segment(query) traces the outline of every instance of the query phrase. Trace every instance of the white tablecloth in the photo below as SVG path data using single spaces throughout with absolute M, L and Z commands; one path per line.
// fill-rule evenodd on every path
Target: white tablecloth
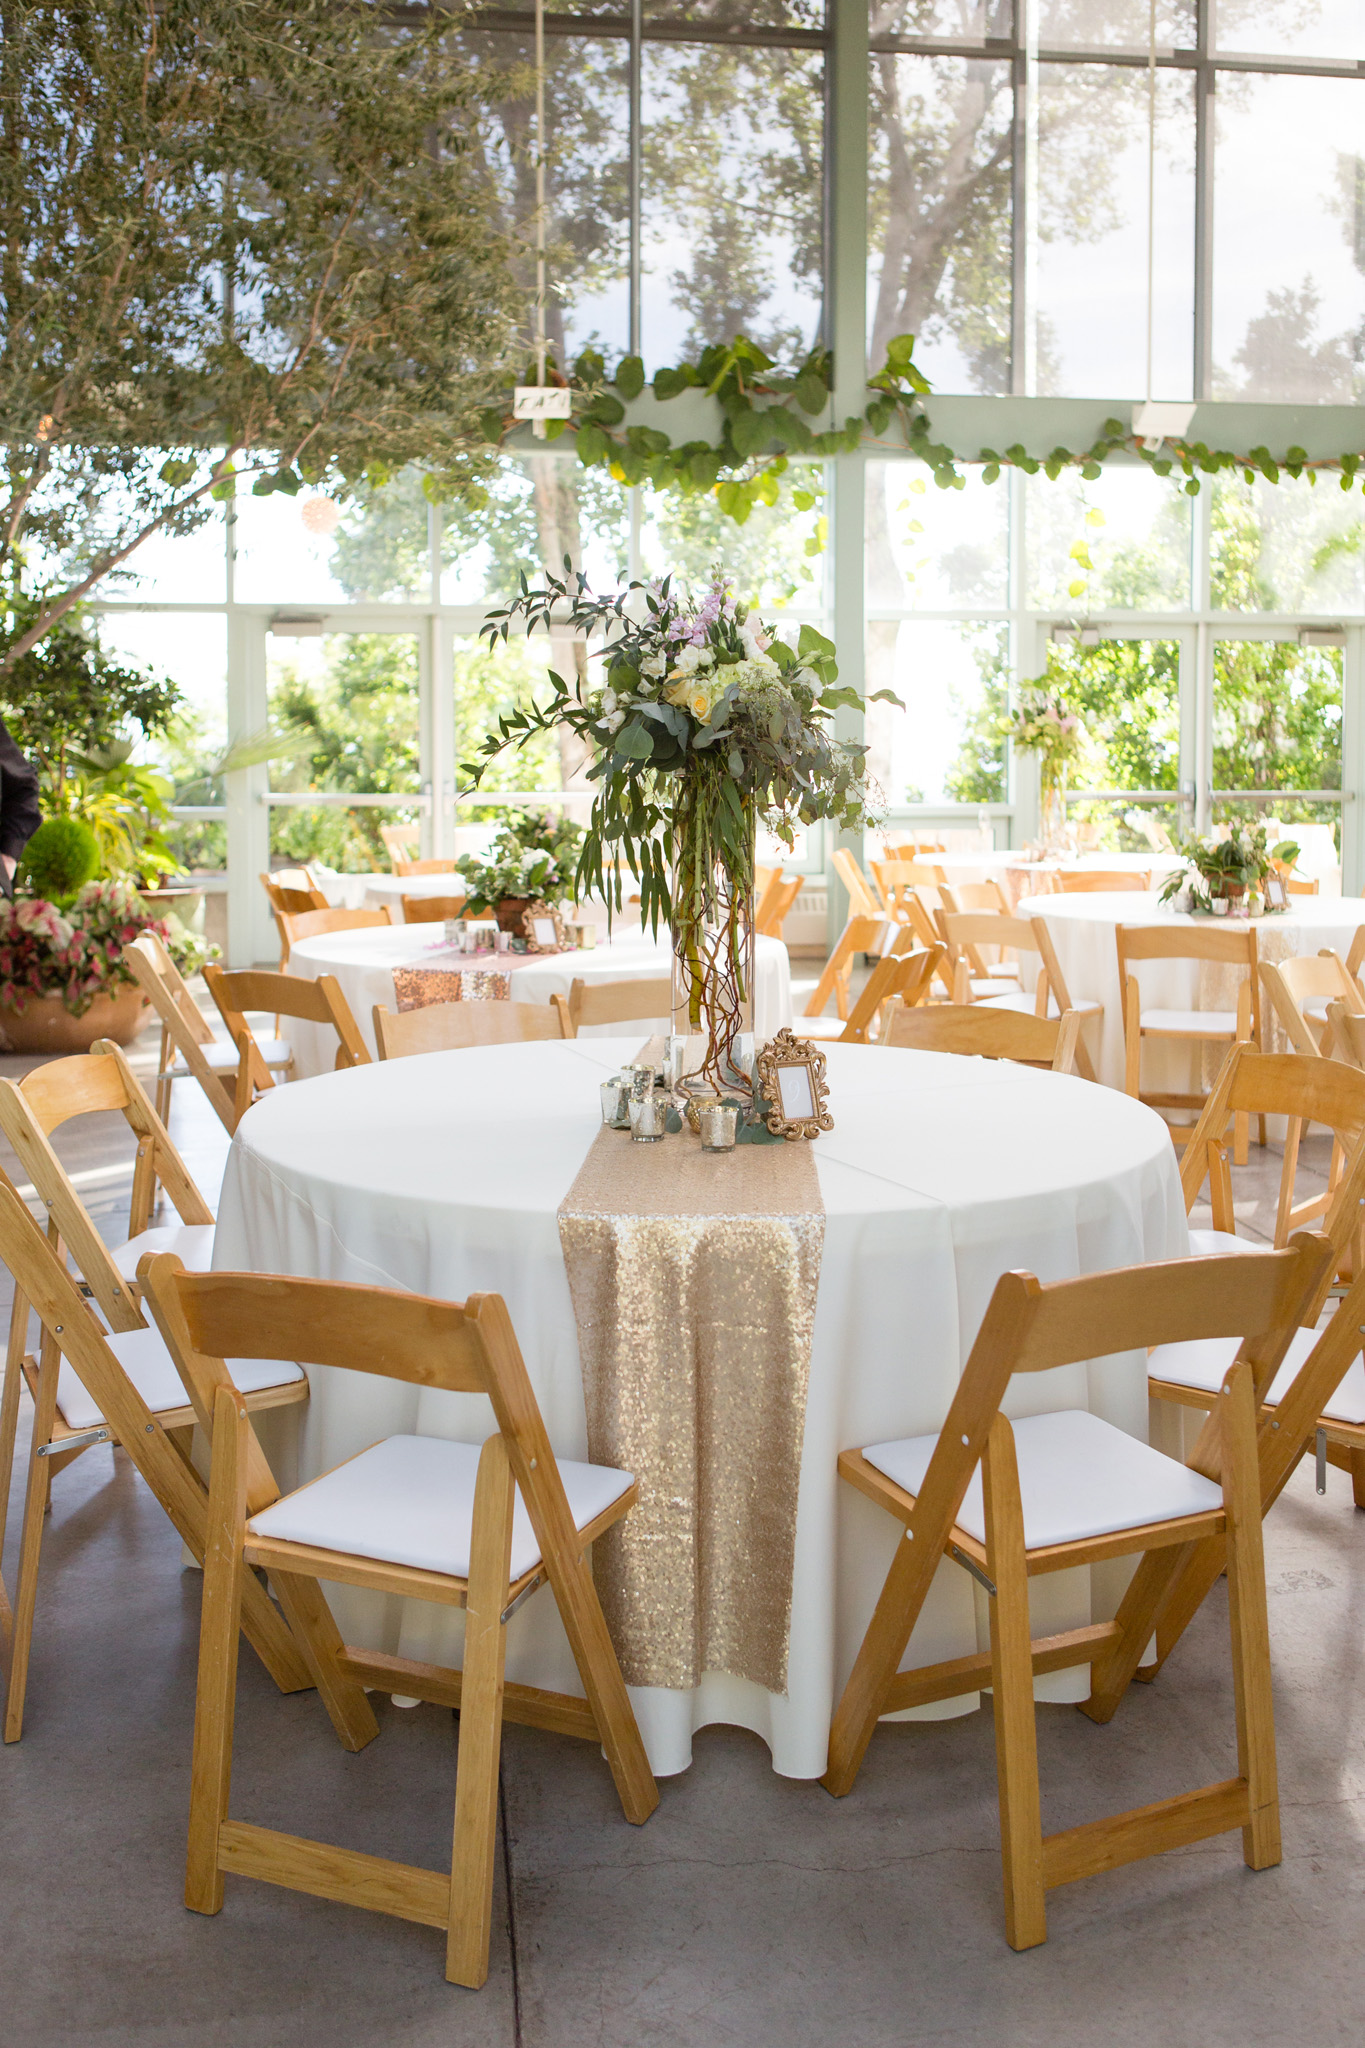
M 1209 927 L 1211 919 L 1179 916 L 1159 905 L 1157 894 L 1098 893 L 1090 895 L 1052 896 L 1021 900 L 1019 912 L 1046 919 L 1070 996 L 1103 1004 L 1103 1020 L 1086 1026 L 1087 1037 L 1100 1079 L 1116 1089 L 1124 1085 L 1124 1050 L 1122 1004 L 1117 965 L 1116 930 L 1118 924 Z M 1273 936 L 1297 956 L 1332 947 L 1345 957 L 1365 916 L 1365 898 L 1304 896 L 1291 898 L 1292 910 L 1255 921 L 1258 932 Z M 1186 1009 L 1198 1006 L 1200 969 L 1198 962 L 1177 960 L 1135 962 L 1144 1006 Z M 1032 982 L 1037 963 L 1025 962 L 1027 981 Z M 1144 1067 L 1144 1086 L 1153 1086 Z
M 336 932 L 301 941 L 291 949 L 289 972 L 313 979 L 324 973 L 335 974 L 372 1056 L 376 1053 L 372 1012 L 377 1003 L 395 1010 L 394 966 L 421 965 L 428 952 L 441 948 L 436 965 L 450 966 L 440 926 L 428 925 Z M 665 937 L 656 942 L 637 928 L 595 948 L 540 958 L 510 955 L 469 956 L 468 965 L 512 970 L 512 998 L 529 1003 L 548 1003 L 554 993 L 567 996 L 574 978 L 594 983 L 670 976 L 671 954 Z M 756 1033 L 767 1038 L 792 1021 L 789 957 L 784 944 L 775 938 L 756 939 L 754 1004 Z M 300 1076 L 318 1075 L 335 1067 L 336 1040 L 331 1030 L 290 1020 L 289 1035 Z M 649 1029 L 668 1031 L 669 1019 L 665 1016 L 640 1021 Z M 589 1027 L 588 1035 L 601 1036 L 605 1027 Z
M 939 1427 L 997 1277 L 1008 1268 L 1029 1268 L 1046 1280 L 1184 1253 L 1188 1242 L 1173 1147 L 1156 1114 L 1121 1095 L 1069 1077 L 940 1054 L 831 1045 L 827 1050 L 834 1130 L 815 1143 L 827 1224 L 814 1336 L 798 1514 L 787 1696 L 717 1673 L 691 1692 L 636 1689 L 635 1706 L 656 1772 L 686 1769 L 694 1729 L 718 1720 L 751 1728 L 768 1743 L 779 1773 L 812 1778 L 825 1770 L 829 1721 L 895 1547 L 896 1527 L 835 1475 L 839 1450 Z M 219 1211 L 216 1263 L 412 1289 L 456 1300 L 477 1289 L 505 1295 L 552 1441 L 561 1456 L 587 1453 L 579 1354 L 555 1216 L 599 1125 L 598 1083 L 640 1044 L 633 1038 L 506 1045 L 378 1064 L 275 1090 L 245 1115 L 233 1143 Z M 302 1476 L 328 1469 L 386 1433 L 412 1431 L 482 1441 L 491 1413 L 479 1398 L 426 1393 L 349 1372 L 313 1369 L 311 1402 L 300 1418 Z M 1148 1429 L 1145 1356 L 1021 1377 L 1007 1405 L 1013 1414 L 1084 1405 L 1143 1439 Z M 334 1600 L 344 1630 L 391 1651 L 456 1661 L 460 1617 L 338 1588 Z M 579 1692 L 553 1603 L 540 1595 L 509 1623 L 508 1677 Z M 969 1653 L 977 1647 L 974 1595 L 967 1574 L 945 1565 L 911 1645 L 912 1662 Z M 1091 1618 L 1089 1575 L 1078 1571 L 1042 1579 L 1033 1589 L 1037 1628 L 1073 1626 Z M 1076 1698 L 1089 1681 L 1083 1671 L 1038 1681 L 1050 1697 Z

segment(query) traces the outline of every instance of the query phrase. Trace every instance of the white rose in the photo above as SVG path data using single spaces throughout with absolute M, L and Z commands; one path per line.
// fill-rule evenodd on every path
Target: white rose
M 608 687 L 603 690 L 601 702 L 603 713 L 610 714 L 617 710 L 618 699 L 615 692 L 612 688 Z
M 603 721 L 608 732 L 615 733 L 623 723 L 626 715 L 623 710 L 614 710 Z
M 641 674 L 654 678 L 662 677 L 666 671 L 666 664 L 662 656 L 654 655 L 645 659 L 641 664 Z

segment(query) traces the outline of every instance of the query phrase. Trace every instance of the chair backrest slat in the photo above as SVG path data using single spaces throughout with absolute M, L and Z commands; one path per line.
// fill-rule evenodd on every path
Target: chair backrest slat
M 493 1001 L 456 1001 L 395 1013 L 380 1004 L 373 1007 L 374 1030 L 381 1060 L 494 1044 L 563 1038 L 561 1011 L 552 1003 L 539 1004 Z
M 644 1021 L 672 1015 L 672 984 L 666 977 L 618 981 L 589 983 L 579 979 L 572 980 L 568 1002 L 569 1016 L 574 1029 L 628 1021 Z
M 945 1004 L 914 1009 L 898 1005 L 890 1012 L 883 1041 L 886 1046 L 938 1051 L 963 1056 L 1006 1060 L 1066 1073 L 1072 1072 L 1080 1022 L 1079 1014 L 1069 1010 L 1057 1018 L 1041 1018 L 1027 1013 L 981 1003 L 965 1005 Z
M 421 875 L 452 874 L 456 872 L 456 865 L 454 859 L 434 859 L 412 860 L 394 859 L 391 864 L 394 875 L 401 878 Z
M 411 924 L 442 922 L 463 917 L 467 900 L 466 894 L 446 894 L 425 896 L 404 894 L 400 897 L 404 923 Z
M 1151 886 L 1151 875 L 1149 871 L 1116 870 L 1112 871 L 1063 867 L 1056 870 L 1056 877 L 1061 893 L 1084 893 L 1147 892 Z
M 386 906 L 371 910 L 328 907 L 295 914 L 279 914 L 276 921 L 289 949 L 306 939 L 331 933 L 390 926 L 393 914 Z
M 329 908 L 326 896 L 316 885 L 307 871 L 299 871 L 299 881 L 293 884 L 283 883 L 266 873 L 261 873 L 260 878 L 273 911 L 277 914 L 300 914 L 311 910 Z

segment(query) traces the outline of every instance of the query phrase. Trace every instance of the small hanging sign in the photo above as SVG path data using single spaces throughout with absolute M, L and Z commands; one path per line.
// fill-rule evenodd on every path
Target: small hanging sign
M 571 417 L 572 405 L 572 393 L 568 387 L 550 385 L 546 386 L 517 386 L 514 390 L 513 416 L 519 420 L 567 419 Z

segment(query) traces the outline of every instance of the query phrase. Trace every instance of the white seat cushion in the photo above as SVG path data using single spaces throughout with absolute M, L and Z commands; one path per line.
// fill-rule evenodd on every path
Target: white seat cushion
M 839 1038 L 847 1027 L 847 1020 L 834 1016 L 821 1015 L 812 1017 L 800 1016 L 795 1019 L 792 1028 L 796 1036 L 827 1040 Z
M 1258 1255 L 1273 1248 L 1272 1247 L 1216 1230 L 1192 1229 L 1188 1232 L 1191 1256 L 1201 1257 L 1240 1254 Z
M 138 1262 L 145 1253 L 174 1252 L 189 1272 L 207 1272 L 211 1270 L 216 1225 L 191 1226 L 178 1222 L 149 1228 L 113 1251 L 112 1256 L 120 1276 L 128 1282 L 136 1281 Z
M 1237 1338 L 1187 1341 L 1156 1347 L 1149 1356 L 1149 1372 L 1152 1377 L 1205 1392 L 1217 1393 L 1240 1345 Z M 1358 1354 L 1322 1413 L 1329 1419 L 1365 1427 L 1365 1360 Z M 1277 1405 L 1285 1398 L 1292 1381 L 1323 1333 L 1318 1330 L 1301 1328 L 1295 1333 L 1266 1398 L 1269 1405 Z
M 984 1006 L 1005 1009 L 1033 1016 L 1036 1009 L 1036 996 L 1031 994 L 1009 994 L 984 998 Z M 1083 1017 L 1096 1014 L 1103 1008 L 1100 1003 L 1092 1001 L 1073 1001 L 1072 1009 Z M 1060 1016 L 1061 1012 L 1055 997 L 1049 993 L 1048 1004 L 1048 1017 L 1055 1020 Z
M 250 1533 L 467 1578 L 469 1569 L 475 1485 L 481 1445 L 403 1434 L 385 1439 L 250 1519 Z M 633 1484 L 632 1474 L 601 1466 L 559 1460 L 559 1471 L 576 1528 L 587 1526 Z M 540 1546 L 519 1491 L 514 1506 L 510 1571 L 514 1580 L 539 1563 Z
M 1307 998 L 1302 1004 L 1301 1008 L 1304 1015 L 1319 1022 L 1325 1022 L 1328 1005 L 1331 999 L 1326 997 Z
M 151 1327 L 107 1336 L 106 1341 L 149 1409 L 155 1414 L 188 1406 L 189 1397 L 159 1331 Z M 63 1357 L 59 1370 L 57 1405 L 65 1422 L 75 1430 L 99 1425 L 104 1418 L 68 1360 Z M 240 1392 L 249 1393 L 302 1380 L 307 1376 L 297 1364 L 272 1360 L 228 1360 L 229 1369 Z
M 1087 1538 L 1182 1516 L 1222 1509 L 1222 1493 L 1211 1481 L 1086 1411 L 1066 1410 L 1013 1422 L 1027 1549 Z M 865 1448 L 862 1456 L 904 1490 L 917 1495 L 939 1438 L 935 1434 Z M 986 1539 L 980 1467 L 970 1481 L 957 1520 L 958 1526 L 981 1542 Z
M 1142 1033 L 1169 1034 L 1194 1037 L 1235 1038 L 1238 1025 L 1236 1013 L 1211 1010 L 1179 1010 L 1153 1009 L 1140 1012 L 1140 1026 Z
M 996 999 L 1002 994 L 1002 982 L 999 977 L 988 977 L 971 977 L 969 985 L 973 1000 Z M 1013 977 L 1016 986 L 1014 991 L 1005 988 L 1005 993 L 1018 993 L 1018 977 L 1016 973 Z
M 216 1041 L 201 1048 L 205 1061 L 214 1072 L 233 1072 L 239 1065 L 239 1050 L 230 1043 Z M 257 1036 L 256 1044 L 267 1068 L 286 1067 L 293 1058 L 290 1043 L 273 1035 Z M 178 1058 L 169 1070 L 172 1077 L 183 1077 L 191 1072 L 186 1062 Z

